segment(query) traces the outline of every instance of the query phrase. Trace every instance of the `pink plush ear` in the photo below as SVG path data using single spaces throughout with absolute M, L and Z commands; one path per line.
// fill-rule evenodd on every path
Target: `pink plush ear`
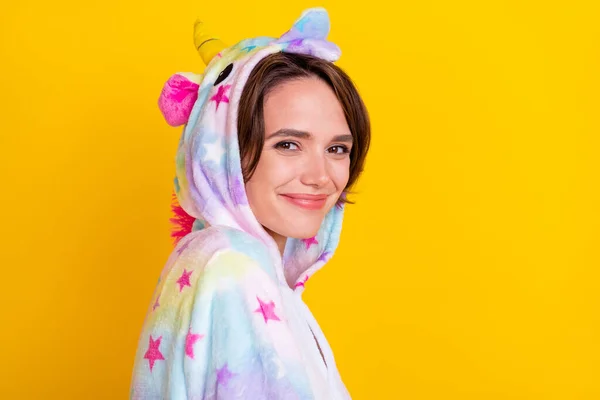
M 186 124 L 190 115 L 192 109 L 197 98 L 197 94 L 202 75 L 191 73 L 177 73 L 170 77 L 163 87 L 158 101 L 158 105 L 166 121 L 169 125 L 174 127 Z

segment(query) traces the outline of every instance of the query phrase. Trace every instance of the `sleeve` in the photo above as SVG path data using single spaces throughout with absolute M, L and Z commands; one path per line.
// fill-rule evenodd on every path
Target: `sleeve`
M 309 379 L 301 361 L 303 356 L 291 336 L 287 318 L 281 305 L 281 294 L 275 283 L 260 266 L 245 254 L 231 250 L 220 250 L 203 263 L 201 258 L 181 258 L 176 261 L 154 295 L 154 301 L 148 312 L 139 341 L 135 362 L 130 395 L 131 399 L 200 399 L 223 400 L 246 399 L 311 399 Z

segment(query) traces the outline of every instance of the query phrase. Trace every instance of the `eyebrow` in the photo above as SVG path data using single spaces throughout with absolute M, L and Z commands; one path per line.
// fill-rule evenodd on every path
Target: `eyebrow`
M 271 134 L 265 139 L 268 140 L 274 137 L 293 137 L 301 139 L 309 139 L 313 136 L 309 132 L 288 128 L 282 128 Z M 350 134 L 343 134 L 341 135 L 336 135 L 332 141 L 339 142 L 353 143 L 353 136 Z

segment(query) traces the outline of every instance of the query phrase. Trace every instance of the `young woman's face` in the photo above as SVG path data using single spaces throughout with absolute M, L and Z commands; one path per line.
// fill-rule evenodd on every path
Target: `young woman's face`
M 258 220 L 270 234 L 282 237 L 310 238 L 316 235 L 327 212 L 336 204 L 349 179 L 350 153 L 352 138 L 344 113 L 335 94 L 326 83 L 317 78 L 304 78 L 285 82 L 273 89 L 264 100 L 265 141 L 258 164 L 251 178 L 246 184 L 246 191 L 251 208 Z

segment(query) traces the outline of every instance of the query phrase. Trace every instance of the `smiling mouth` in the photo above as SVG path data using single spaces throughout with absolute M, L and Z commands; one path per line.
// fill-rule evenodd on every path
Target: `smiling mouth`
M 312 210 L 318 210 L 324 207 L 328 196 L 326 195 L 294 194 L 292 193 L 290 194 L 280 194 L 283 198 L 292 204 L 305 209 Z

